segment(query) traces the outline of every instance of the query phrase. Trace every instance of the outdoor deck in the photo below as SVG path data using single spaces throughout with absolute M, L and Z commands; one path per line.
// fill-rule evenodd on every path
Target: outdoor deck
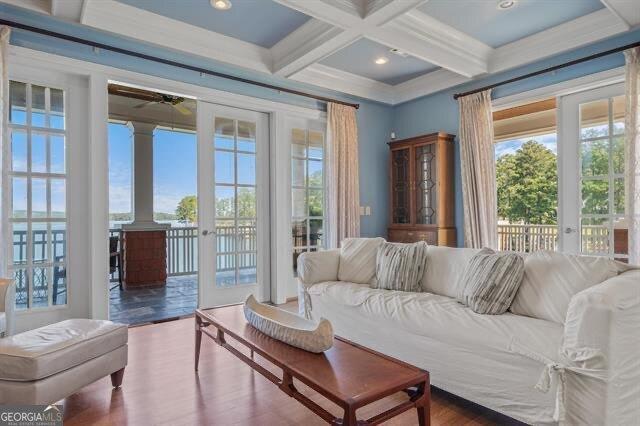
M 121 291 L 117 286 L 110 291 L 110 320 L 132 325 L 152 322 L 189 315 L 193 313 L 197 305 L 198 293 L 197 275 L 168 276 L 166 287 L 156 288 L 146 288 Z

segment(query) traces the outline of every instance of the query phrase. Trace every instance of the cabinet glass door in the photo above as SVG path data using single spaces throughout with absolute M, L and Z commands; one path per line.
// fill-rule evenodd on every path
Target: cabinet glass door
M 435 185 L 436 167 L 435 144 L 430 144 L 415 147 L 415 179 L 416 221 L 417 224 L 436 224 L 436 196 Z
M 411 224 L 410 211 L 410 148 L 405 148 L 392 151 L 392 217 L 393 224 Z

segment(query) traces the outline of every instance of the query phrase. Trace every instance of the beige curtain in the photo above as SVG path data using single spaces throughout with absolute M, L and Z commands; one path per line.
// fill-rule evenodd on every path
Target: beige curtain
M 640 48 L 633 48 L 624 52 L 626 61 L 625 73 L 626 95 L 625 136 L 626 134 L 625 153 L 626 210 L 628 226 L 629 252 L 629 264 L 640 265 Z
M 10 31 L 9 27 L 4 26 L 0 28 L 0 74 L 1 78 L 0 87 L 0 172 L 2 172 L 2 168 L 6 166 L 7 161 L 2 156 L 4 145 L 9 143 L 7 130 L 9 95 L 8 71 L 7 66 Z M 10 257 L 8 251 L 7 245 L 8 237 L 9 224 L 5 205 L 8 205 L 9 199 L 9 191 L 2 191 L 5 187 L 2 177 L 4 173 L 0 173 L 0 192 L 1 196 L 0 203 L 0 278 L 8 277 L 8 262 Z
M 459 98 L 460 130 L 459 140 L 460 146 L 464 218 L 464 232 L 465 246 L 475 248 L 487 247 L 497 249 L 497 210 L 496 181 L 493 139 L 493 124 L 491 106 L 491 90 L 482 92 Z
M 327 168 L 327 198 L 326 207 L 329 219 L 328 228 L 328 243 L 331 248 L 337 247 L 344 238 L 360 236 L 359 193 L 358 138 L 356 111 L 353 107 L 329 102 L 327 114 L 327 145 L 328 149 Z

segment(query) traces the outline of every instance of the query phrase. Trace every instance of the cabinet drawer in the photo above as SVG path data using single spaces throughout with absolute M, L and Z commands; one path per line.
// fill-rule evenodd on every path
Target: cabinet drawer
M 393 242 L 412 243 L 410 242 L 426 241 L 430 245 L 437 245 L 437 232 L 435 231 L 400 230 L 396 229 L 388 229 L 388 241 Z

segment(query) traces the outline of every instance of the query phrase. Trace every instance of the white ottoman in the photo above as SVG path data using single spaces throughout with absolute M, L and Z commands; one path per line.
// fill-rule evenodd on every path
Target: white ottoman
M 82 319 L 71 319 L 8 337 L 0 340 L 0 404 L 51 404 L 74 393 L 83 387 L 107 375 L 111 375 L 112 385 L 117 388 L 121 385 L 128 354 L 127 350 L 128 332 L 127 326 L 109 321 Z

